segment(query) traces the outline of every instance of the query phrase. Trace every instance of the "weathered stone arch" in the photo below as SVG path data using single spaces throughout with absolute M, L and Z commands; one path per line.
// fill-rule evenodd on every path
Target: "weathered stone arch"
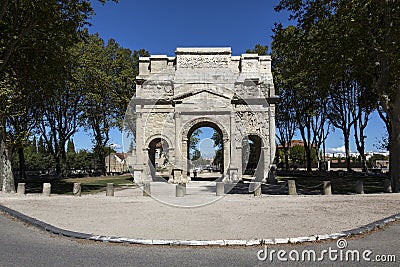
M 153 140 L 156 139 L 164 139 L 167 143 L 169 148 L 172 148 L 173 147 L 173 143 L 169 137 L 165 135 L 161 134 L 155 134 L 147 138 L 145 145 L 145 147 L 148 147 Z
M 223 140 L 229 140 L 229 136 L 227 131 L 221 122 L 210 117 L 198 117 L 200 118 L 195 118 L 188 122 L 183 126 L 182 133 L 182 140 L 185 141 L 187 140 L 189 132 L 194 126 L 204 123 L 204 124 L 211 123 L 215 124 L 220 130 L 223 136 Z
M 262 142 L 263 164 L 261 178 L 265 179 L 273 162 L 275 146 L 275 95 L 271 70 L 271 57 L 254 54 L 243 54 L 239 56 L 232 56 L 230 48 L 177 48 L 175 57 L 169 57 L 165 55 L 157 55 L 139 58 L 139 74 L 136 78 L 136 94 L 131 103 L 136 116 L 134 123 L 136 136 L 136 148 L 134 152 L 132 158 L 136 180 L 146 180 L 139 177 L 148 177 L 150 170 L 148 164 L 148 149 L 150 142 L 156 138 L 161 138 L 168 143 L 171 165 L 172 181 L 178 183 L 186 182 L 191 179 L 187 176 L 188 168 L 188 137 L 196 126 L 211 126 L 219 130 L 223 140 L 224 171 L 223 176 L 225 181 L 233 182 L 239 180 L 242 176 L 241 172 L 242 138 L 248 134 L 260 136 Z

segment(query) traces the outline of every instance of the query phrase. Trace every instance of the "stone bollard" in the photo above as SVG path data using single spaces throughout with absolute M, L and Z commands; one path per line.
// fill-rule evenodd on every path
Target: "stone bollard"
M 326 195 L 331 195 L 332 193 L 331 186 L 331 182 L 329 181 L 323 181 L 323 194 Z
M 223 196 L 224 194 L 224 186 L 225 188 L 224 182 L 216 182 L 216 196 Z
M 151 191 L 150 182 L 145 182 L 143 186 L 143 196 L 151 196 Z
M 357 180 L 355 186 L 355 193 L 360 194 L 364 194 L 363 183 L 363 181 L 359 180 Z
M 295 180 L 288 180 L 288 191 L 289 195 L 297 195 L 296 184 L 295 185 Z
M 25 195 L 25 183 L 18 183 L 17 190 L 17 194 L 21 195 Z
M 185 194 L 186 188 L 184 184 L 177 184 L 176 187 L 176 197 L 183 197 Z
M 51 184 L 49 183 L 43 183 L 43 188 L 42 195 L 46 196 L 50 196 L 51 194 Z
M 383 185 L 384 189 L 383 189 L 385 193 L 392 193 L 391 180 L 389 179 L 385 179 Z
M 114 196 L 114 184 L 112 183 L 107 183 L 106 188 L 106 196 Z
M 261 182 L 254 182 L 254 193 L 253 191 L 254 196 L 261 196 L 262 194 L 261 186 Z
M 81 196 L 81 183 L 74 183 L 73 188 L 73 195 L 76 196 Z

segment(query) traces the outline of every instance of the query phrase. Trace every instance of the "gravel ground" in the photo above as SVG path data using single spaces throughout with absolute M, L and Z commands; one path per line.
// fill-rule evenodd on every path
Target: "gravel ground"
M 36 194 L 30 194 L 23 196 L 0 193 L 0 204 L 42 221 L 64 229 L 85 233 L 133 238 L 156 239 L 178 239 L 199 240 L 280 238 L 308 236 L 320 234 L 331 234 L 358 227 L 400 212 L 400 194 L 333 195 L 329 196 L 318 195 L 308 196 L 277 196 L 265 195 L 258 197 L 235 194 L 218 198 L 211 191 L 211 186 L 187 187 L 188 195 L 182 198 L 177 198 L 173 195 L 175 187 L 170 184 L 165 190 L 161 190 L 155 186 L 151 188 L 157 199 L 169 204 L 166 204 L 149 197 L 143 197 L 140 189 L 127 188 L 115 191 L 115 197 L 106 197 L 104 192 L 94 195 L 85 195 L 81 197 L 54 195 L 47 197 Z M 195 208 L 182 208 L 182 206 L 200 206 Z

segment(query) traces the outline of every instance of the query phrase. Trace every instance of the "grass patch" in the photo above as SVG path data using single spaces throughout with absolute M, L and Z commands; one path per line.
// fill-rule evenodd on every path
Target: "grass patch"
M 82 194 L 91 194 L 99 192 L 104 191 L 107 183 L 113 183 L 115 187 L 119 187 L 125 184 L 133 184 L 131 175 L 123 175 L 119 176 L 107 176 L 79 178 L 68 178 L 64 179 L 50 178 L 35 178 L 29 179 L 25 181 L 25 185 L 26 193 L 42 193 L 43 183 L 51 183 L 51 192 L 54 194 L 62 194 L 71 195 L 72 193 L 74 183 L 81 183 Z

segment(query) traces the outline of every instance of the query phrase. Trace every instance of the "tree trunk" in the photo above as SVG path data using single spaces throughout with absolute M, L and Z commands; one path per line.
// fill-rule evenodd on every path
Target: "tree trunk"
M 344 141 L 345 147 L 346 163 L 346 167 L 349 172 L 353 169 L 351 167 L 350 156 L 350 144 L 349 139 L 350 133 L 346 131 L 344 131 Z
M 391 124 L 390 143 L 390 158 L 391 170 L 390 168 L 391 174 L 392 186 L 393 192 L 398 193 L 400 190 L 400 105 L 400 85 L 395 98 L 392 102 L 389 115 Z
M 25 162 L 24 149 L 23 147 L 19 147 L 18 149 L 19 165 L 20 177 L 23 181 L 24 180 L 27 178 L 26 175 L 26 166 Z
M 288 151 L 289 149 L 287 147 L 285 148 L 284 149 L 285 165 L 285 172 L 288 172 L 289 168 L 289 151 Z
M 3 139 L 1 137 L 0 144 L 0 163 L 1 167 L 0 171 L 0 179 L 2 182 L 1 188 L 3 192 L 10 193 L 15 193 L 14 174 L 13 176 L 11 161 L 9 152 Z
M 400 135 L 400 119 L 397 115 L 396 117 L 398 118 L 393 118 L 392 121 L 392 131 L 391 138 L 392 138 L 390 150 L 392 167 L 391 168 L 391 176 L 393 192 L 398 193 L 400 189 Z

